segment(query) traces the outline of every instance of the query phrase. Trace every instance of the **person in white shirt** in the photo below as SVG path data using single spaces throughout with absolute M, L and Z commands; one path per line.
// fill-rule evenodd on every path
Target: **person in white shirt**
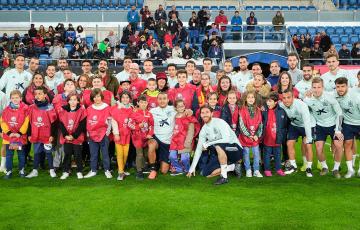
M 24 70 L 25 60 L 25 58 L 23 54 L 17 54 L 14 62 L 15 66 L 15 68 L 9 70 L 3 73 L 2 77 L 0 79 L 0 90 L 6 89 L 5 90 L 5 92 L 8 99 L 10 99 L 10 95 L 11 91 L 16 89 L 20 90 L 21 94 L 29 84 L 32 78 L 32 75 L 28 72 Z
M 57 80 L 58 84 L 59 83 L 65 82 L 63 81 L 65 80 L 63 70 L 68 69 L 69 67 L 67 60 L 64 58 L 60 58 L 59 60 L 58 58 L 57 64 L 59 69 L 60 70 L 56 72 L 55 76 Z M 77 80 L 77 78 L 76 74 L 72 73 L 72 76 L 73 80 Z
M 167 81 L 170 88 L 174 88 L 178 83 L 176 74 L 177 72 L 177 68 L 176 64 L 170 63 L 169 65 L 168 63 L 167 70 Z
M 224 63 L 224 65 L 223 70 L 224 70 L 226 75 L 232 79 L 233 77 L 236 73 L 234 70 L 233 72 L 233 68 L 231 60 L 226 60 Z
M 49 64 L 46 69 L 45 83 L 54 94 L 55 96 L 58 92 L 57 93 L 57 88 L 58 82 L 57 84 L 55 76 L 56 70 L 56 66 L 53 64 Z
M 81 66 L 82 72 L 82 74 L 86 74 L 87 76 L 91 78 L 92 77 L 95 75 L 91 72 L 92 70 L 92 64 L 90 60 L 83 60 L 82 63 L 82 68 Z M 79 76 L 76 78 L 79 78 L 80 74 Z
M 140 75 L 140 79 L 141 78 L 144 80 L 148 81 L 148 79 L 153 78 L 155 79 L 156 77 L 156 75 L 152 72 L 154 67 L 153 64 L 152 60 L 148 59 L 147 58 L 144 62 L 143 69 L 144 69 L 144 73 Z
M 29 62 L 29 68 L 25 71 L 27 71 L 33 76 L 36 71 L 38 71 L 40 63 L 39 58 L 35 57 L 32 57 Z
M 126 56 L 124 57 L 123 66 L 124 67 L 123 71 L 119 72 L 115 77 L 118 81 L 119 83 L 125 81 L 129 80 L 130 72 L 130 65 L 132 62 L 132 58 L 130 56 Z
M 204 58 L 203 61 L 203 72 L 209 75 L 210 76 L 211 84 L 211 85 L 215 85 L 217 84 L 216 73 L 212 71 L 213 62 L 211 58 Z
M 142 49 L 139 50 L 138 54 L 138 58 L 142 61 L 143 61 L 151 57 L 151 55 L 150 51 L 145 43 L 142 48 Z
M 253 79 L 252 71 L 248 70 L 248 60 L 246 56 L 241 56 L 239 59 L 239 65 L 240 69 L 231 79 L 233 84 L 240 92 L 241 93 L 245 92 L 246 88 L 245 90 L 247 83 Z
M 196 69 L 196 63 L 192 60 L 188 60 L 185 65 L 185 69 L 188 75 L 188 81 L 190 82 L 192 79 L 193 74 Z
M 235 166 L 241 158 L 242 147 L 235 133 L 229 125 L 224 120 L 217 118 L 212 118 L 212 110 L 207 104 L 200 109 L 200 115 L 204 125 L 200 131 L 199 138 L 194 157 L 191 166 L 187 175 L 189 178 L 195 174 L 195 170 L 200 158 L 203 151 L 208 149 L 211 152 L 209 153 L 217 155 L 218 160 L 220 164 L 220 176 L 215 183 L 215 185 L 219 185 L 224 184 L 228 182 L 227 175 L 228 171 L 233 171 L 235 168 Z M 229 161 L 232 165 L 227 165 Z
M 124 60 L 125 54 L 124 49 L 122 49 L 121 50 L 120 45 L 116 45 L 114 50 L 113 53 L 113 57 L 117 63 L 118 63 L 123 60 Z
M 313 69 L 314 69 L 313 65 L 309 64 L 305 64 L 302 68 L 303 74 L 303 79 L 298 82 L 295 86 L 299 93 L 299 98 L 302 99 L 305 97 L 306 93 L 310 91 L 312 87 L 312 81 Z
M 299 69 L 297 68 L 299 61 L 297 54 L 293 53 L 290 53 L 288 54 L 287 63 L 289 67 L 288 73 L 289 73 L 292 79 L 293 86 L 294 85 L 295 85 L 300 81 L 303 79 L 303 72 Z

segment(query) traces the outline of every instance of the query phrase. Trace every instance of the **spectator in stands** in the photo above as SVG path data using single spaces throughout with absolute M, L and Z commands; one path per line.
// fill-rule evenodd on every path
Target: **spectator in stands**
M 283 27 L 285 23 L 285 20 L 281 12 L 279 11 L 278 10 L 276 14 L 273 18 L 272 21 L 273 27 L 274 25 L 274 30 L 275 32 L 279 32 L 283 30 L 284 27 Z M 274 34 L 274 39 L 281 40 L 282 36 L 283 35 L 278 34 Z
M 342 44 L 342 46 L 338 53 L 339 59 L 349 59 L 351 58 L 351 54 L 349 49 L 348 49 L 346 44 Z M 340 65 L 348 65 L 349 63 L 349 61 L 345 60 L 340 60 Z
M 168 31 L 168 27 L 165 21 L 165 19 L 161 19 L 155 26 L 155 30 L 159 40 L 160 45 L 165 44 L 164 37 L 167 31 Z
M 325 33 L 327 32 L 323 31 L 321 33 L 320 48 L 324 51 L 322 52 L 326 52 L 330 49 L 330 45 L 332 44 L 330 37 Z
M 204 38 L 202 42 L 202 46 L 201 44 L 203 54 L 207 57 L 209 49 L 211 45 L 210 40 L 208 36 L 208 34 L 205 34 Z
M 251 11 L 249 16 L 246 21 L 247 27 L 248 28 L 246 28 L 248 32 L 245 34 L 245 38 L 251 40 L 253 40 L 255 38 L 255 34 L 254 33 L 250 33 L 250 31 L 254 31 L 256 26 L 258 23 L 256 16 L 255 18 L 255 13 L 252 11 Z
M 198 12 L 198 16 L 199 22 L 200 33 L 205 33 L 206 28 L 207 24 L 207 23 L 210 19 L 211 13 L 210 15 L 210 11 L 209 11 L 207 6 L 203 6 L 201 10 Z
M 83 60 L 81 64 L 82 64 L 81 70 L 82 68 L 82 73 L 83 75 L 87 75 L 88 77 L 92 77 L 95 75 L 92 72 L 92 64 L 90 60 L 84 59 L 86 60 Z
M 222 56 L 222 52 L 221 48 L 216 40 L 213 40 L 211 44 L 211 46 L 208 52 L 208 57 L 211 58 L 212 58 L 216 59 L 219 64 L 220 59 L 221 61 Z
M 166 34 L 165 34 L 163 39 L 165 44 L 168 43 L 169 43 L 171 49 L 172 47 L 173 49 L 173 44 L 176 37 L 176 36 L 177 35 L 173 34 L 172 33 L 169 29 Z
M 148 6 L 143 6 L 140 11 L 141 12 L 139 12 L 141 16 L 142 22 L 146 22 L 145 21 L 148 16 L 150 16 L 151 13 Z
M 42 25 L 40 25 L 38 33 L 41 37 L 44 37 L 46 32 L 45 27 Z
M 98 48 L 98 44 L 95 43 L 93 46 L 92 51 L 92 59 L 99 59 L 103 58 L 103 52 L 101 52 Z
M 212 59 L 207 57 L 203 59 L 203 72 L 209 75 L 211 80 L 212 85 L 216 85 L 217 84 L 216 77 L 216 73 L 212 72 L 212 69 L 213 63 Z
M 297 34 L 293 34 L 292 37 L 292 41 L 294 45 L 295 49 L 296 47 L 297 52 L 300 52 L 301 48 L 300 50 L 299 40 Z
M 169 42 L 166 42 L 164 47 L 162 48 L 161 53 L 162 59 L 165 60 L 171 57 L 172 57 L 172 47 L 171 47 Z
M 82 51 L 81 55 L 81 59 L 92 59 L 93 57 L 93 51 L 91 51 L 87 45 L 84 45 Z
M 143 48 L 139 50 L 138 57 L 140 60 L 142 62 L 147 59 L 150 58 L 151 55 L 150 50 L 149 50 L 147 45 L 145 44 L 143 44 L 142 47 Z
M 33 42 L 31 41 L 28 45 L 27 49 L 26 50 L 26 54 L 25 56 L 30 58 L 35 57 L 39 56 L 38 55 L 34 47 L 33 46 Z
M 54 36 L 55 32 L 54 28 L 52 27 L 54 26 L 49 26 L 47 32 L 51 35 L 49 36 Z
M 140 18 L 138 12 L 136 11 L 136 7 L 134 4 L 132 7 L 131 5 L 131 9 L 128 12 L 127 16 L 127 20 L 131 26 L 132 30 L 135 31 L 137 30 L 138 24 L 140 22 Z
M 351 64 L 355 65 L 359 65 L 360 63 L 360 42 L 356 42 L 356 44 L 355 42 L 351 51 L 351 57 L 354 59 L 359 59 L 357 60 L 353 60 L 353 63 Z
M 108 71 L 108 64 L 107 60 L 103 59 L 102 58 L 99 62 L 98 67 L 98 75 L 101 76 L 104 83 L 104 87 L 115 95 L 116 95 L 118 90 L 119 84 L 118 80 Z
M 171 12 L 170 10 L 168 14 L 168 19 L 171 20 L 172 18 L 172 14 L 175 14 L 177 19 L 178 17 L 179 19 L 179 13 L 176 9 L 176 7 L 177 6 L 173 5 L 172 6 Z
M 196 65 L 194 61 L 190 60 L 188 60 L 185 65 L 185 69 L 188 77 L 188 80 L 191 80 L 193 76 L 194 70 L 196 69 Z
M 153 59 L 153 64 L 156 65 L 161 65 L 162 61 L 162 54 L 159 46 L 157 45 L 153 45 L 155 46 L 151 46 L 151 59 Z
M 270 73 L 266 80 L 270 83 L 271 87 L 272 87 L 278 83 L 278 81 L 280 73 L 280 65 L 278 61 L 276 60 L 272 60 L 270 64 Z
M 308 65 L 310 63 L 308 59 L 310 59 L 311 49 L 305 46 L 304 46 L 301 51 L 300 54 L 301 63 L 301 67 L 305 65 Z
M 193 54 L 192 58 L 196 60 L 204 58 L 205 55 L 204 54 L 202 51 L 200 51 L 198 46 L 193 46 Z
M 109 45 L 112 49 L 118 44 L 119 40 L 117 36 L 115 34 L 113 30 L 110 30 L 108 35 L 107 37 L 109 40 Z
M 125 55 L 129 56 L 133 59 L 137 59 L 138 49 L 137 43 L 136 42 L 130 43 L 129 41 L 129 43 L 125 50 Z
M 188 25 L 190 41 L 192 44 L 199 43 L 199 34 L 200 22 L 197 16 L 195 11 L 193 11 L 192 14 L 191 18 L 189 20 Z
M 180 43 L 180 47 L 184 47 L 185 43 L 188 42 L 188 33 L 185 27 L 181 25 L 179 25 L 178 30 L 177 44 L 178 43 Z
M 31 24 L 30 29 L 28 31 L 29 36 L 32 38 L 36 37 L 37 33 L 38 33 L 36 29 L 34 24 Z
M 186 41 L 185 46 L 182 50 L 182 55 L 184 59 L 191 59 L 193 54 L 193 51 L 191 47 L 190 46 L 189 42 L 187 42 Z
M 100 52 L 104 53 L 109 45 L 109 40 L 110 39 L 106 38 L 101 42 L 99 43 L 98 48 Z
M 131 43 L 136 43 L 138 45 L 140 41 L 139 31 L 135 31 L 134 34 L 129 37 L 128 41 Z
M 124 60 L 125 54 L 124 49 L 122 49 L 121 50 L 120 45 L 116 45 L 114 50 L 113 53 L 113 57 L 118 64 L 122 62 Z
M 129 23 L 125 28 L 124 26 L 123 33 L 121 40 L 121 44 L 127 44 L 129 41 L 130 36 L 132 36 L 134 34 L 131 28 L 131 26 Z
M 182 51 L 180 47 L 180 44 L 178 43 L 176 43 L 174 49 L 172 51 L 172 58 L 176 59 L 178 58 L 182 58 L 183 56 Z
M 239 11 L 235 11 L 235 13 L 231 20 L 232 30 L 233 36 L 233 40 L 239 40 L 240 38 L 240 31 L 242 31 L 242 19 L 239 13 Z
M 16 51 L 15 55 L 16 53 L 23 54 L 25 57 L 27 50 L 25 46 L 24 43 L 20 42 L 19 47 Z
M 109 45 L 104 53 L 104 58 L 107 59 L 113 59 L 113 52 L 110 46 Z M 114 61 L 109 61 L 109 63 L 114 63 Z
M 144 29 L 153 30 L 155 30 L 155 21 L 153 17 L 152 18 L 151 14 L 147 14 L 145 17 L 144 22 L 143 20 L 144 24 Z
M 315 65 L 322 65 L 323 63 L 323 51 L 320 47 L 320 44 L 319 43 L 315 43 L 313 48 L 311 49 L 310 56 L 311 59 L 315 59 L 316 60 L 312 60 L 311 63 Z
M 314 40 L 314 46 L 316 43 L 320 45 L 321 39 L 321 33 L 319 32 L 315 35 Z M 311 45 L 310 48 L 312 47 Z
M 220 47 L 224 42 L 224 41 L 217 33 L 216 35 L 213 31 L 213 35 L 212 33 L 210 39 L 210 44 L 215 40 L 216 40 Z
M 165 22 L 167 18 L 165 10 L 164 10 L 162 5 L 160 4 L 158 8 L 155 12 L 155 19 L 157 22 L 161 20 L 162 18 Z
M 171 32 L 173 34 L 177 34 L 178 32 L 179 26 L 183 26 L 183 24 L 180 19 L 179 20 L 174 12 L 171 16 L 171 17 L 168 23 L 168 28 Z
M 86 34 L 82 26 L 80 25 L 78 25 L 76 29 L 76 37 L 82 39 L 86 39 Z
M 65 31 L 75 31 L 75 30 L 72 24 L 70 24 L 72 23 L 68 24 L 68 29 Z
M 214 31 L 217 36 L 219 34 L 219 30 L 216 24 L 214 23 L 211 24 L 211 29 L 208 31 L 209 35 L 215 34 L 214 33 Z
M 22 41 L 25 46 L 27 47 L 30 42 L 31 40 L 32 42 L 32 40 L 28 34 L 24 34 L 24 35 L 21 41 Z M 3 40 L 1 40 L 1 44 L 3 44 Z M 4 34 L 3 37 L 1 38 L 4 38 Z
M 224 39 L 226 28 L 227 23 L 228 25 L 228 20 L 226 15 L 225 15 L 223 10 L 220 10 L 219 13 L 219 15 L 215 17 L 215 23 L 220 29 L 222 31 L 223 37 Z
M 139 47 L 143 47 L 144 44 L 147 44 L 146 37 L 145 35 L 141 35 L 140 38 L 140 40 L 138 44 Z
M 301 51 L 297 51 L 300 53 L 304 46 L 305 48 L 306 46 L 305 41 L 306 43 L 305 38 L 305 34 L 301 34 L 300 37 L 300 38 L 298 41 L 299 50 Z
M 33 45 L 35 50 L 37 54 L 38 55 L 42 53 L 43 53 L 44 47 L 45 45 L 43 39 L 40 35 L 41 34 L 37 34 L 36 37 L 35 37 L 31 40 L 33 40 Z
M 331 54 L 338 55 L 337 51 L 334 44 L 331 44 L 329 50 L 326 52 L 324 52 L 324 57 L 326 57 Z

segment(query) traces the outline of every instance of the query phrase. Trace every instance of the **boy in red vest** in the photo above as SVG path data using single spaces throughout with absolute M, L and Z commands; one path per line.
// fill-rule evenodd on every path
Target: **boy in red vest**
M 27 142 L 27 131 L 29 123 L 29 117 L 27 116 L 27 112 L 28 106 L 21 102 L 22 98 L 22 94 L 19 90 L 15 90 L 10 93 L 10 103 L 5 109 L 2 114 L 1 126 L 3 134 L 3 145 L 6 145 L 6 172 L 5 179 L 9 179 L 12 177 L 13 159 L 14 154 L 16 149 L 18 156 L 18 163 L 19 173 L 20 177 L 25 177 L 24 166 L 25 168 L 25 155 L 23 147 Z
M 55 122 L 57 118 L 55 109 L 52 104 L 47 101 L 46 97 L 47 89 L 43 86 L 35 88 L 35 103 L 29 107 L 29 118 L 30 122 L 29 135 L 29 141 L 33 144 L 34 152 L 34 164 L 32 172 L 25 177 L 28 178 L 38 177 L 38 169 L 40 161 L 40 153 L 45 152 L 48 161 L 48 165 L 50 170 L 50 175 L 53 179 L 56 175 L 54 168 L 53 169 L 52 143 L 57 130 L 57 127 Z
M 147 100 L 148 104 L 148 109 L 149 111 L 152 107 L 153 108 L 157 107 L 157 97 L 159 93 L 158 89 L 157 91 L 157 86 L 156 79 L 154 78 L 150 78 L 148 79 L 147 88 L 142 94 L 146 95 Z

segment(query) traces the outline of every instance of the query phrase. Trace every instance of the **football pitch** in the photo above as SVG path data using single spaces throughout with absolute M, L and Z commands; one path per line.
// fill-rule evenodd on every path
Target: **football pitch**
M 230 183 L 220 186 L 213 186 L 215 178 L 209 179 L 199 176 L 189 179 L 184 176 L 171 177 L 170 175 L 160 176 L 155 180 L 136 181 L 133 173 L 122 182 L 116 181 L 115 177 L 107 180 L 101 170 L 95 178 L 78 180 L 74 174 L 65 181 L 59 180 L 60 172 L 55 180 L 49 177 L 48 171 L 40 170 L 39 178 L 25 179 L 19 178 L 15 169 L 12 180 L 0 179 L 0 205 L 1 209 L 0 220 L 0 229 L 285 229 L 360 229 L 358 217 L 360 213 L 360 178 L 344 179 L 336 179 L 330 174 L 320 177 L 314 160 L 313 170 L 314 178 L 306 178 L 305 173 L 299 171 L 293 175 L 283 177 L 275 176 L 268 178 L 237 178 L 230 176 Z M 332 170 L 333 162 L 328 146 L 326 147 L 329 169 Z M 297 148 L 298 166 L 302 164 L 299 150 Z M 342 162 L 342 175 L 346 174 L 346 164 Z M 358 161 L 355 168 L 358 169 Z

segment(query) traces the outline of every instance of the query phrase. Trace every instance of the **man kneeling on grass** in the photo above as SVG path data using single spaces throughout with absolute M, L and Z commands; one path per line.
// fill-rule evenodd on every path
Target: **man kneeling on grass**
M 236 135 L 229 125 L 223 120 L 218 118 L 212 118 L 212 108 L 206 105 L 200 109 L 200 115 L 204 123 L 204 125 L 200 131 L 199 138 L 193 161 L 189 171 L 187 175 L 189 178 L 195 174 L 195 169 L 198 162 L 203 151 L 208 149 L 210 152 L 210 154 L 216 154 L 218 158 L 220 165 L 220 176 L 214 185 L 219 185 L 224 184 L 228 182 L 227 173 L 229 171 L 233 171 L 235 167 L 235 163 L 237 163 L 241 158 L 242 147 Z M 230 165 L 227 165 L 229 161 Z M 217 169 L 213 170 L 216 171 Z

